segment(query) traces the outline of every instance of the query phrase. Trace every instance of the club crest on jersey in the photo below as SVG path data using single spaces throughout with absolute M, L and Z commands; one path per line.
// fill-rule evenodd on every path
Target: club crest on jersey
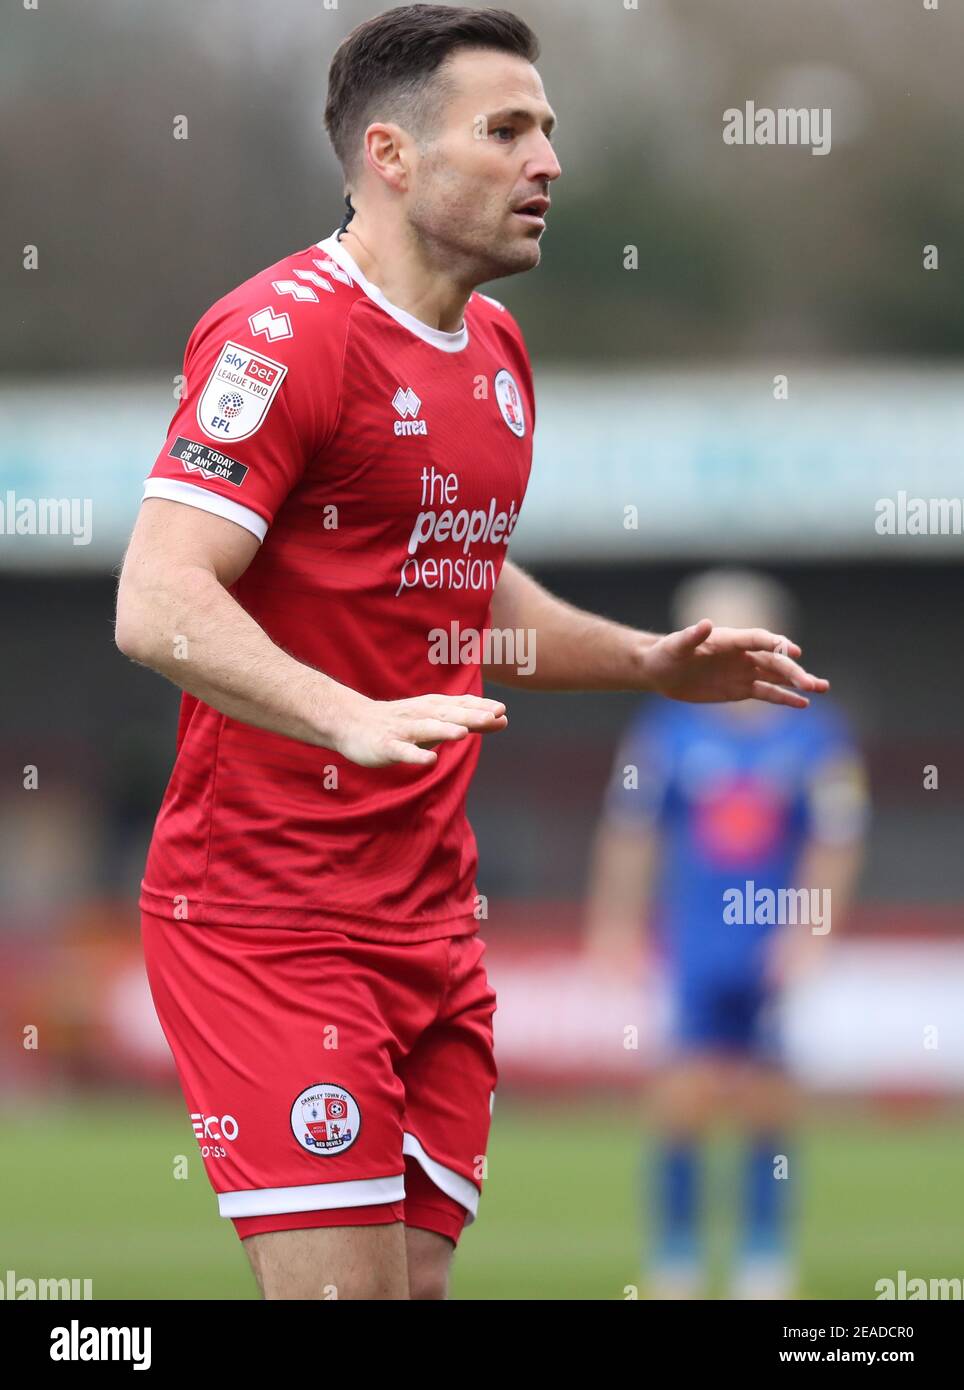
M 229 341 L 222 348 L 198 402 L 196 413 L 199 426 L 209 437 L 221 441 L 238 442 L 251 436 L 262 424 L 269 408 L 286 374 L 287 367 L 261 354 Z
M 417 418 L 422 403 L 420 399 L 410 387 L 403 389 L 398 387 L 392 399 L 392 405 L 401 418 L 394 422 L 394 432 L 396 436 L 411 435 L 426 435 L 428 431 L 427 423 Z
M 347 1149 L 357 1138 L 360 1127 L 360 1110 L 354 1098 L 345 1088 L 333 1083 L 317 1083 L 302 1091 L 295 1099 L 291 1111 L 291 1127 L 295 1138 L 301 1147 L 318 1156 L 333 1155 Z
M 508 427 L 516 436 L 521 437 L 525 434 L 525 418 L 522 397 L 511 373 L 503 368 L 495 375 L 494 384 L 496 399 L 503 419 Z

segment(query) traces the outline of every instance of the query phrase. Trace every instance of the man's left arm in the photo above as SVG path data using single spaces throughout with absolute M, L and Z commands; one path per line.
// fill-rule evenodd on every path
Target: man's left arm
M 830 683 L 807 672 L 796 661 L 802 650 L 784 636 L 761 629 L 721 628 L 706 618 L 681 632 L 662 635 L 641 631 L 584 611 L 556 597 L 506 558 L 492 598 L 491 622 L 502 638 L 500 649 L 504 659 L 483 667 L 485 679 L 520 688 L 562 691 L 615 690 L 651 692 L 691 702 L 724 702 L 751 698 L 805 709 L 809 702 L 799 691 L 823 693 Z M 520 661 L 520 644 L 525 647 L 526 661 Z

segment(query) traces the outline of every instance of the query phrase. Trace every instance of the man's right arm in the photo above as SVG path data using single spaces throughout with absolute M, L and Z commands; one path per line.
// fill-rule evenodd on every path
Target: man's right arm
M 475 696 L 424 695 L 397 701 L 374 701 L 293 658 L 275 644 L 228 591 L 252 561 L 260 542 L 251 532 L 219 515 L 175 501 L 149 497 L 143 501 L 125 559 L 118 590 L 116 644 L 128 657 L 159 672 L 187 692 L 231 718 L 314 745 L 330 748 L 362 766 L 384 766 L 395 763 L 435 764 L 434 745 L 506 727 L 505 707 L 500 702 Z

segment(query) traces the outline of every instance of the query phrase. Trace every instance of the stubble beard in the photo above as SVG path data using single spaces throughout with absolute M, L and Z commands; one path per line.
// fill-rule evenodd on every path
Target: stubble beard
M 437 184 L 429 191 L 415 199 L 408 218 L 412 237 L 428 259 L 467 288 L 535 268 L 540 258 L 538 242 L 535 238 L 511 236 L 509 230 L 510 214 L 507 207 L 492 211 L 484 220 L 480 219 L 478 205 L 469 194 L 459 193 L 449 184 Z

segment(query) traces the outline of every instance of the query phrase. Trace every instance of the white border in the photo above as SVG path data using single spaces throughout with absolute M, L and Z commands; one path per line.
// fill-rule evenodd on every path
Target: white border
M 182 480 L 159 478 L 148 478 L 145 483 L 144 498 L 156 497 L 186 504 L 222 517 L 242 527 L 255 535 L 259 541 L 263 541 L 268 529 L 268 523 L 256 512 L 222 495 L 205 490 L 201 485 Z
M 466 1226 L 475 1220 L 479 1204 L 479 1191 L 471 1181 L 436 1161 L 427 1154 L 420 1142 L 414 1135 L 406 1131 L 403 1135 L 402 1153 L 414 1157 L 427 1175 L 441 1191 L 463 1206 L 467 1210 Z
M 228 347 L 243 356 L 256 357 L 276 369 L 277 374 L 266 399 L 262 400 L 260 413 L 255 424 L 243 434 L 235 434 L 228 442 L 229 446 L 251 437 L 263 424 L 267 413 L 287 373 L 287 367 L 255 349 L 248 348 L 232 340 L 226 340 L 218 357 L 215 361 L 204 388 L 197 401 L 195 414 L 198 426 L 207 437 L 214 439 L 220 444 L 225 443 L 224 436 L 211 431 L 202 419 L 202 407 L 213 384 L 216 392 L 225 388 L 215 385 L 216 374 Z M 281 337 L 292 337 L 290 321 L 286 313 L 279 315 L 269 306 L 257 313 L 270 313 L 273 318 L 284 319 L 289 331 Z M 253 337 L 263 330 L 255 330 L 251 321 L 258 314 L 249 316 L 248 324 Z
M 315 244 L 347 272 L 369 298 L 400 324 L 422 340 L 443 351 L 452 353 L 461 351 L 468 345 L 469 337 L 465 319 L 459 330 L 450 333 L 429 326 L 408 312 L 391 303 L 378 288 L 366 279 L 349 253 L 334 234 Z
M 391 1203 L 405 1199 L 404 1173 L 387 1177 L 218 1193 L 219 1215 L 230 1218 L 279 1214 Z M 403 1135 L 402 1153 L 414 1157 L 428 1177 L 439 1189 L 466 1209 L 466 1227 L 476 1219 L 479 1203 L 479 1191 L 472 1182 L 430 1157 L 416 1136 L 406 1131 Z
M 244 1190 L 218 1194 L 219 1213 L 223 1217 L 233 1218 L 292 1213 L 391 1203 L 404 1200 L 404 1173 L 379 1178 L 312 1184 L 287 1187 Z

